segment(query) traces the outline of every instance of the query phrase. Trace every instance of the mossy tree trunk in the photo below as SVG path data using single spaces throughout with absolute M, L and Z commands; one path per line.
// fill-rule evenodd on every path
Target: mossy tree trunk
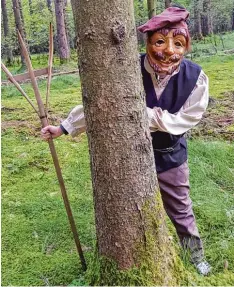
M 177 283 L 174 272 L 177 267 L 172 246 L 171 246 L 164 220 L 164 214 L 158 189 L 155 167 L 142 87 L 132 1 L 112 0 L 107 1 L 101 0 L 97 1 L 73 0 L 72 4 L 77 29 L 79 65 L 82 87 L 82 91 L 90 153 L 95 210 L 96 230 L 97 235 L 98 271 L 92 266 L 94 275 L 92 284 L 101 285 L 176 285 Z

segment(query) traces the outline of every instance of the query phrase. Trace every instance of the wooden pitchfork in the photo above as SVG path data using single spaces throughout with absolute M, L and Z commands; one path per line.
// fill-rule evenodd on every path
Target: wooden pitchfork
M 52 26 L 50 23 L 49 51 L 48 70 L 47 88 L 46 95 L 46 110 L 44 107 L 40 94 L 36 79 L 34 72 L 29 55 L 24 42 L 18 30 L 18 34 L 19 40 L 22 50 L 23 55 L 25 59 L 28 70 L 28 74 L 31 80 L 36 99 L 38 106 L 38 111 L 34 105 L 13 76 L 5 66 L 1 64 L 2 69 L 6 74 L 8 78 L 16 87 L 27 100 L 33 108 L 39 117 L 43 128 L 48 125 L 48 120 L 47 116 L 48 110 L 48 103 L 50 87 L 52 72 L 53 50 L 53 37 Z M 58 159 L 54 144 L 52 137 L 48 141 L 49 146 L 55 168 L 61 191 L 65 207 L 77 249 L 83 270 L 86 271 L 87 268 L 80 242 L 74 219 L 72 212 L 67 194 Z

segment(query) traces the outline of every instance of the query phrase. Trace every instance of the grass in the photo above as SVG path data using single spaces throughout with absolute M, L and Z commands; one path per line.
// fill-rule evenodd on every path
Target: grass
M 219 99 L 223 98 L 223 93 L 229 91 L 234 91 L 234 53 L 233 55 L 229 55 L 221 56 L 216 55 L 209 58 L 205 58 L 203 57 L 194 59 L 194 61 L 201 65 L 206 74 L 208 75 L 209 79 L 209 84 L 210 96 L 214 98 Z
M 234 81 L 234 55 L 233 53 L 229 55 L 224 53 L 225 51 L 233 49 L 234 33 L 228 33 L 218 35 L 214 35 L 206 37 L 201 41 L 193 41 L 192 52 L 190 55 L 191 59 L 201 65 L 206 74 L 209 76 L 210 86 L 210 95 L 214 98 L 218 99 L 223 97 L 223 93 L 229 91 L 233 91 Z
M 2 240 L 2 286 L 28 286 L 83 285 L 87 284 L 78 259 L 74 243 L 61 197 L 58 183 L 47 144 L 39 138 L 40 124 L 32 109 L 13 86 L 3 86 L 2 91 Z M 234 144 L 221 140 L 217 141 L 211 140 L 194 139 L 189 141 L 189 158 L 191 173 L 191 195 L 200 232 L 203 239 L 207 258 L 213 267 L 213 274 L 206 278 L 199 276 L 191 265 L 184 261 L 188 271 L 188 276 L 184 285 L 191 286 L 227 286 L 234 285 L 234 184 Z M 87 139 L 85 133 L 77 138 L 73 139 L 63 136 L 55 141 L 71 205 L 87 261 L 90 262 L 95 244 L 95 231 L 92 192 Z M 81 102 L 80 83 L 77 75 L 67 75 L 53 78 L 51 89 L 51 95 L 50 122 L 56 124 L 67 115 L 70 109 Z M 222 97 L 224 92 L 233 91 L 233 83 L 223 75 L 233 73 L 232 56 L 223 57 L 213 56 L 209 60 L 201 58 L 196 59 L 203 67 L 210 79 L 212 93 L 218 98 Z M 33 93 L 29 83 L 22 86 L 33 100 Z M 42 95 L 45 95 L 46 87 L 45 81 L 40 81 L 39 85 Z M 218 82 L 215 77 L 217 69 L 222 73 Z M 224 268 L 228 261 L 228 270 Z

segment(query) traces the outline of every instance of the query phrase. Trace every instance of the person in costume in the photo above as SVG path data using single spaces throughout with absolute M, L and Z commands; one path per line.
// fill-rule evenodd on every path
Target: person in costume
M 201 274 L 206 275 L 211 271 L 211 267 L 204 257 L 203 245 L 197 227 L 192 207 L 192 202 L 189 195 L 190 188 L 189 181 L 189 171 L 187 159 L 187 145 L 184 134 L 199 123 L 208 105 L 208 79 L 200 66 L 184 58 L 185 53 L 190 50 L 190 37 L 186 21 L 190 15 L 186 9 L 175 7 L 170 7 L 138 28 L 140 32 L 146 34 L 146 54 L 140 55 L 141 70 L 146 99 L 147 112 L 153 147 L 159 186 L 165 210 L 175 227 L 182 247 L 189 251 L 191 260 Z M 60 126 L 48 126 L 42 129 L 42 136 L 46 141 L 51 135 L 55 138 L 63 134 L 69 134 L 73 137 L 85 131 L 85 120 L 82 106 L 78 104 L 70 113 Z

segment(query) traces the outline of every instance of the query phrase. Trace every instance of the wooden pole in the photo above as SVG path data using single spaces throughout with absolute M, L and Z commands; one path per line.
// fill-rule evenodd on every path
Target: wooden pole
M 59 163 L 57 154 L 55 148 L 54 143 L 52 138 L 51 137 L 48 141 L 49 146 L 53 160 L 56 172 L 60 186 L 61 191 L 65 207 L 69 221 L 74 238 L 77 250 L 79 255 L 83 270 L 85 271 L 87 268 L 85 260 L 81 246 L 78 233 L 76 227 L 72 212 L 68 198 L 66 190 Z M 25 58 L 26 63 L 31 80 L 35 95 L 38 105 L 40 118 L 42 126 L 43 127 L 47 126 L 48 125 L 48 121 L 46 116 L 44 107 L 40 94 L 37 83 L 32 66 L 29 55 L 24 42 L 18 30 L 18 35 L 20 44 L 22 49 L 22 52 Z
M 34 110 L 38 115 L 40 117 L 39 113 L 32 102 L 24 91 L 18 83 L 14 78 L 13 76 L 3 63 L 1 63 L 1 67 L 2 69 L 6 74 L 9 80 L 10 81 L 14 84 L 19 91 L 26 99 L 32 107 Z

